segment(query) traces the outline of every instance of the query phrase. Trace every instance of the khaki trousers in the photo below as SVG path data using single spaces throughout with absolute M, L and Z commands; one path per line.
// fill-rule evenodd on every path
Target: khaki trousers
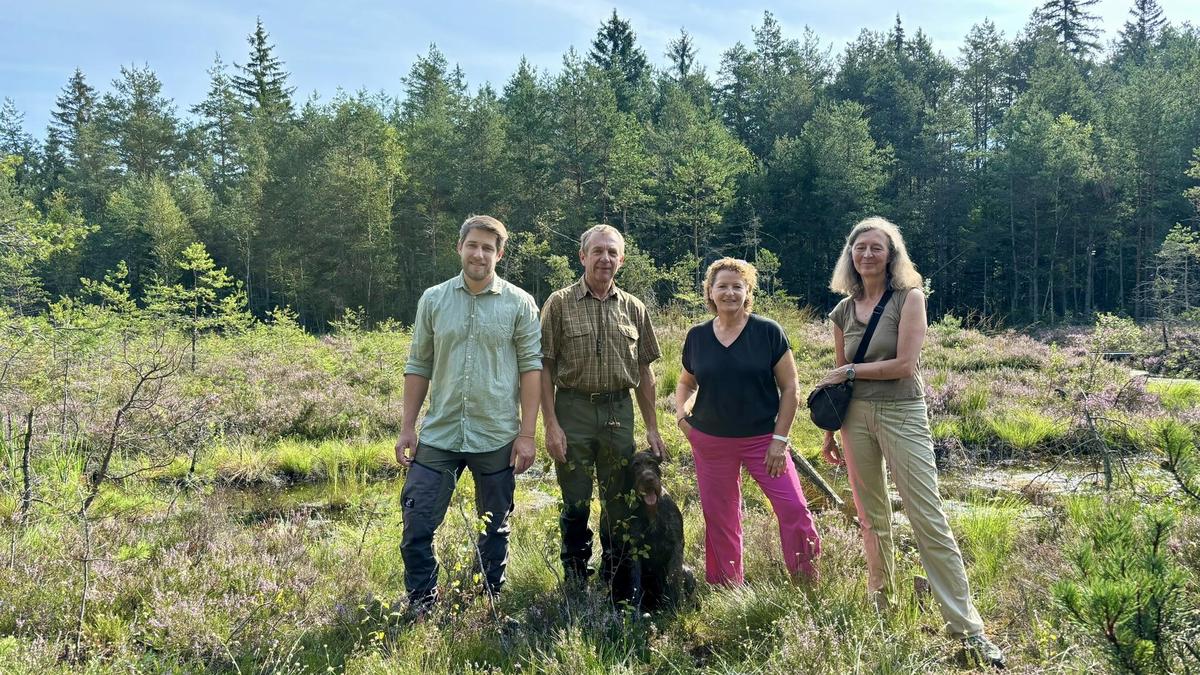
M 889 601 L 895 594 L 892 512 L 886 481 L 885 461 L 894 481 L 913 529 L 921 561 L 949 632 L 957 638 L 983 633 L 982 621 L 971 600 L 963 559 L 947 520 L 939 494 L 932 439 L 924 400 L 874 401 L 852 399 L 841 434 L 848 473 L 860 521 L 869 577 L 869 590 L 881 594 Z

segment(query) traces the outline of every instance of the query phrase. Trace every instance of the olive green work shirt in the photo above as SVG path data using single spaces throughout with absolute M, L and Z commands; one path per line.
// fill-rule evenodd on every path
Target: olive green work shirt
M 555 292 L 545 302 L 542 312 L 542 347 L 545 358 L 555 360 L 555 386 L 591 393 L 608 392 L 637 387 L 640 381 L 640 366 L 657 360 L 660 356 L 660 349 L 645 305 L 636 297 L 614 286 L 603 301 L 592 294 L 581 276 L 578 282 Z

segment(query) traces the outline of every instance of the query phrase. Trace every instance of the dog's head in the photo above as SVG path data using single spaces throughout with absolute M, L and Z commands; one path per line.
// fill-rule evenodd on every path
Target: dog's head
M 663 493 L 660 465 L 662 459 L 647 451 L 639 451 L 633 456 L 630 469 L 632 473 L 634 489 L 639 499 L 643 501 L 646 507 L 648 517 L 653 520 L 656 515 L 658 502 Z

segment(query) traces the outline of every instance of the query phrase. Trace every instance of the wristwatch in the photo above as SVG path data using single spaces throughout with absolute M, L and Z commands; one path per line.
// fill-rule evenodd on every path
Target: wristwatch
M 849 364 L 845 374 L 847 381 L 853 382 L 855 379 L 855 374 L 854 363 Z

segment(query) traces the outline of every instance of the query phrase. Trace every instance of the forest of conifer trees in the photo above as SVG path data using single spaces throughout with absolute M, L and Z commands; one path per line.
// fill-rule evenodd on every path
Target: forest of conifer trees
M 859 218 L 880 213 L 902 226 L 918 266 L 930 279 L 932 314 L 952 312 L 1014 324 L 1088 321 L 1100 310 L 1148 319 L 1162 309 L 1150 290 L 1165 266 L 1200 266 L 1200 104 L 1200 27 L 1172 23 L 1153 0 L 1136 0 L 1113 42 L 1100 44 L 1091 0 L 1049 0 L 1017 35 L 1005 36 L 986 18 L 974 25 L 955 54 L 938 53 L 925 32 L 900 20 L 886 31 L 865 30 L 839 54 L 812 31 L 788 36 L 770 12 L 764 13 L 750 43 L 729 46 L 716 73 L 698 66 L 694 42 L 683 29 L 660 59 L 638 47 L 635 27 L 614 11 L 588 46 L 564 54 L 559 70 L 545 73 L 522 60 L 502 87 L 477 86 L 435 46 L 414 61 L 398 94 L 357 92 L 299 101 L 262 21 L 249 33 L 249 53 L 212 63 L 208 95 L 195 104 L 171 101 L 151 66 L 127 66 L 107 86 L 82 70 L 68 73 L 46 131 L 27 130 L 16 102 L 6 98 L 0 119 L 0 219 L 3 227 L 0 296 L 14 310 L 31 315 L 125 262 L 134 294 L 179 275 L 181 254 L 196 241 L 242 285 L 256 314 L 289 305 L 309 329 L 321 331 L 351 308 L 373 323 L 391 316 L 407 322 L 422 289 L 455 273 L 456 226 L 470 213 L 489 213 L 505 220 L 514 234 L 500 272 L 541 298 L 573 275 L 577 234 L 589 223 L 608 222 L 624 230 L 633 244 L 625 284 L 662 302 L 691 293 L 696 267 L 724 254 L 758 260 L 772 289 L 819 308 L 832 304 L 827 279 L 845 232 Z M 1181 289 L 1199 299 L 1194 272 Z

